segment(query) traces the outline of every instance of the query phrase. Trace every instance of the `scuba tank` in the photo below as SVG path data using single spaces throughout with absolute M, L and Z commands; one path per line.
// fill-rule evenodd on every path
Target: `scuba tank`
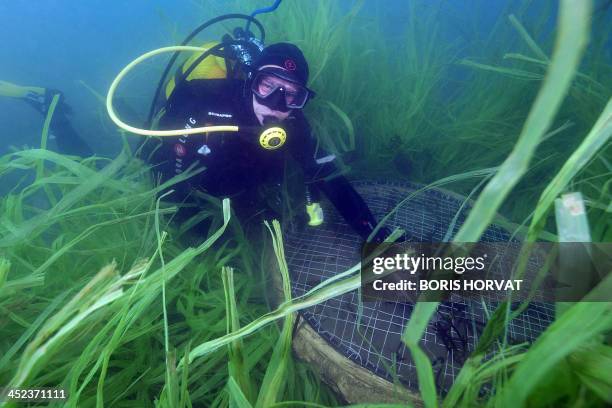
M 207 50 L 193 56 L 183 63 L 181 67 L 176 69 L 171 79 L 167 80 L 170 73 L 179 56 L 180 52 L 175 52 L 166 66 L 161 76 L 152 100 L 145 127 L 149 129 L 153 128 L 155 123 L 163 114 L 163 106 L 177 86 L 183 82 L 194 79 L 233 78 L 239 78 L 249 73 L 250 66 L 256 57 L 256 53 L 262 50 L 265 39 L 265 31 L 262 24 L 252 16 L 240 14 L 227 14 L 209 20 L 196 28 L 186 37 L 180 45 L 184 46 L 191 42 L 197 35 L 211 26 L 226 20 L 239 19 L 244 20 L 256 26 L 259 33 L 258 38 L 249 31 L 237 27 L 234 31 L 234 38 L 226 33 L 221 42 L 208 42 L 203 46 Z

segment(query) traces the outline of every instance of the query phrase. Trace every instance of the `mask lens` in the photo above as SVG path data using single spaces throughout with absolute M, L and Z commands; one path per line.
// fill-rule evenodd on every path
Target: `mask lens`
M 270 95 L 280 87 L 275 77 L 271 75 L 261 74 L 255 78 L 252 89 L 254 93 L 263 98 L 264 98 Z
M 291 83 L 289 86 L 280 79 L 272 74 L 264 73 L 259 73 L 254 80 L 251 88 L 254 93 L 261 98 L 267 98 L 278 90 L 283 93 L 287 107 L 293 109 L 299 109 L 304 106 L 308 98 L 309 94 L 307 89 L 300 85 Z
M 302 108 L 305 104 L 308 98 L 308 91 L 304 88 L 300 86 L 293 90 L 285 90 L 285 98 L 287 106 L 291 108 Z

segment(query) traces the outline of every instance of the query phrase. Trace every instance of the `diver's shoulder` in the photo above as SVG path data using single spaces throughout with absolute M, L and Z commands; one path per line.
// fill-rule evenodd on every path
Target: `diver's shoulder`
M 196 79 L 184 83 L 177 87 L 167 102 L 167 109 L 171 111 L 186 111 L 199 110 L 206 106 L 216 106 L 234 103 L 238 90 L 244 86 L 238 81 L 223 79 Z
M 233 94 L 234 90 L 242 88 L 244 81 L 239 80 L 221 79 L 196 79 L 188 82 L 184 85 L 185 89 L 195 95 L 215 95 L 224 94 L 228 95 Z

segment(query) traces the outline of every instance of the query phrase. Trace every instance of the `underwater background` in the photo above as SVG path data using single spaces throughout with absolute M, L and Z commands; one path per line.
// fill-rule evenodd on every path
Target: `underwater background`
M 132 60 L 151 49 L 178 44 L 201 22 L 225 13 L 245 13 L 269 5 L 270 1 L 24 1 L 0 2 L 0 37 L 6 40 L 0 51 L 0 81 L 61 90 L 72 109 L 71 122 L 99 158 L 86 160 L 42 153 L 39 149 L 45 118 L 18 99 L 0 97 L 0 182 L 2 221 L 0 225 L 0 384 L 62 386 L 70 391 L 69 406 L 154 406 L 155 399 L 162 406 L 282 406 L 279 401 L 304 401 L 333 407 L 342 403 L 307 365 L 290 358 L 290 325 L 260 327 L 253 335 L 211 351 L 199 347 L 265 315 L 271 308 L 264 295 L 267 272 L 257 251 L 218 200 L 203 209 L 201 216 L 213 219 L 209 235 L 194 243 L 182 227 L 170 223 L 174 208 L 156 200 L 161 187 L 153 186 L 146 165 L 130 156 L 140 137 L 120 133 L 108 117 L 104 100 L 112 79 Z M 292 41 L 303 50 L 310 65 L 310 86 L 319 95 L 307 108 L 307 115 L 321 144 L 339 156 L 350 178 L 433 183 L 443 179 L 445 188 L 476 199 L 515 147 L 552 60 L 560 2 L 519 0 L 399 1 L 314 1 L 284 0 L 275 12 L 258 16 L 266 29 L 267 42 Z M 609 100 L 612 94 L 612 1 L 593 1 L 587 43 L 573 80 L 529 164 L 497 210 L 518 228 L 540 239 L 557 239 L 554 218 L 541 204 L 543 191 L 564 171 L 602 113 L 609 115 L 594 152 L 551 191 L 581 191 L 586 204 L 592 242 L 612 242 L 612 155 Z M 560 339 L 578 332 L 584 335 L 544 369 L 555 378 L 542 376 L 523 392 L 526 406 L 612 404 L 611 310 L 608 304 L 576 307 L 553 337 Z M 169 58 L 161 57 L 145 62 L 126 78 L 118 92 L 119 114 L 131 124 L 141 125 L 145 120 L 159 76 Z M 467 370 L 460 384 L 496 384 L 501 391 L 520 360 L 533 351 L 527 348 L 504 350 L 511 358 L 470 378 Z M 450 392 L 451 402 L 469 405 L 508 400 L 507 393 L 488 394 L 489 388 L 475 385 Z M 234 22 L 199 35 L 198 42 L 218 40 Z M 176 366 L 196 349 L 187 371 Z M 425 403 L 430 406 L 436 391 L 425 389 Z M 232 238 L 212 244 L 224 230 Z M 536 353 L 554 355 L 541 346 Z M 535 229 L 532 215 L 541 217 Z M 584 319 L 599 315 L 597 323 Z
M 512 147 L 540 83 L 544 67 L 508 55 L 519 54 L 529 57 L 533 51 L 509 17 L 514 15 L 546 55 L 551 55 L 558 5 L 556 1 L 471 1 L 420 1 L 366 1 L 346 20 L 354 4 L 350 1 L 333 2 L 328 14 L 315 12 L 317 5 L 284 4 L 274 13 L 259 15 L 267 30 L 269 42 L 291 40 L 303 48 L 311 66 L 311 84 L 322 97 L 311 110 L 311 121 L 331 122 L 329 107 L 320 108 L 329 100 L 350 118 L 355 133 L 349 135 L 338 116 L 319 135 L 336 152 L 350 151 L 351 166 L 366 173 L 429 182 L 468 170 L 498 164 Z M 0 7 L 5 20 L 0 28 L 3 38 L 11 38 L 10 45 L 0 50 L 4 80 L 22 85 L 47 87 L 62 91 L 73 108 L 72 123 L 99 155 L 116 156 L 122 145 L 100 99 L 120 69 L 137 56 L 158 47 L 178 44 L 196 26 L 207 19 L 224 13 L 243 12 L 265 6 L 266 2 L 173 2 L 171 7 L 164 1 L 136 1 L 128 2 L 4 2 Z M 530 173 L 538 180 L 550 173 L 578 143 L 577 134 L 584 134 L 605 104 L 609 92 L 612 45 L 610 37 L 611 7 L 608 1 L 594 1 L 590 41 L 580 68 L 592 81 L 571 91 L 553 128 L 566 125 L 563 132 L 540 147 L 538 155 L 544 162 Z M 159 76 L 168 58 L 163 56 L 145 63 L 125 81 L 119 91 L 121 106 L 120 113 L 130 123 L 143 124 Z M 25 105 L 8 98 L 0 98 L 0 123 L 7 141 L 0 148 L 6 151 L 9 145 L 37 145 L 43 118 Z M 201 41 L 217 40 L 224 32 L 218 28 L 205 32 Z M 536 187 L 526 182 L 517 188 L 527 194 Z M 284 18 L 283 13 L 292 14 L 291 6 L 300 14 Z

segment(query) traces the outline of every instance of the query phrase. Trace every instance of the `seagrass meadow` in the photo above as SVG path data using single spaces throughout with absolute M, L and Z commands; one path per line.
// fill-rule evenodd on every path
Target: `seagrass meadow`
M 110 139 L 121 152 L 82 157 L 58 153 L 49 134 L 55 103 L 27 147 L 11 126 L 0 128 L 2 144 L 9 147 L 0 160 L 0 387 L 19 389 L 48 387 L 66 389 L 66 401 L 18 402 L 0 399 L 0 406 L 135 407 L 345 407 L 348 403 L 328 386 L 315 368 L 293 356 L 291 343 L 299 311 L 360 287 L 359 264 L 300 297 L 292 298 L 290 275 L 283 246 L 283 226 L 300 207 L 286 204 L 284 220 L 265 223 L 258 232 L 246 231 L 233 214 L 231 200 L 196 194 L 196 204 L 177 204 L 164 200 L 163 193 L 200 170 L 191 170 L 161 184 L 138 154 L 139 137 L 117 130 L 108 118 L 102 101 L 82 134 L 95 147 Z M 266 28 L 267 42 L 290 41 L 302 48 L 310 64 L 310 87 L 318 94 L 305 110 L 319 143 L 339 157 L 343 172 L 353 179 L 406 181 L 449 190 L 470 198 L 473 208 L 453 240 L 475 243 L 499 213 L 508 221 L 506 227 L 526 242 L 565 241 L 586 231 L 558 231 L 554 208 L 555 199 L 568 192 L 581 192 L 590 228 L 586 233 L 591 242 L 612 242 L 612 6 L 610 1 L 369 1 L 284 0 L 277 10 L 257 17 Z M 426 326 L 439 305 L 435 302 L 418 302 L 402 337 L 418 372 L 418 407 L 602 407 L 612 405 L 612 302 L 590 301 L 612 293 L 610 274 L 580 302 L 557 304 L 553 323 L 532 343 L 510 345 L 506 329 L 518 312 L 503 302 L 490 316 L 477 343 L 447 393 L 437 389 L 431 363 L 419 344 Z M 148 98 L 165 62 L 161 56 L 128 77 L 118 92 L 144 122 Z M 245 13 L 269 5 L 267 1 L 192 1 L 185 7 L 201 21 L 226 13 Z M 152 48 L 179 43 L 190 28 L 154 7 L 167 34 L 164 42 Z M 201 210 L 191 219 L 179 223 L 174 216 L 179 205 L 196 205 Z M 234 27 L 229 23 L 191 42 L 195 46 L 217 38 Z M 274 302 L 269 298 L 274 273 L 280 281 L 285 301 Z M 284 193 L 290 197 L 298 172 L 288 163 Z M 77 86 L 103 100 L 106 89 L 84 83 Z M 190 226 L 210 219 L 207 236 L 195 235 Z M 381 400 L 351 407 L 406 407 Z M 115 64 L 120 68 L 145 51 L 139 49 Z M 119 69 L 112 69 L 103 82 L 108 87 Z

